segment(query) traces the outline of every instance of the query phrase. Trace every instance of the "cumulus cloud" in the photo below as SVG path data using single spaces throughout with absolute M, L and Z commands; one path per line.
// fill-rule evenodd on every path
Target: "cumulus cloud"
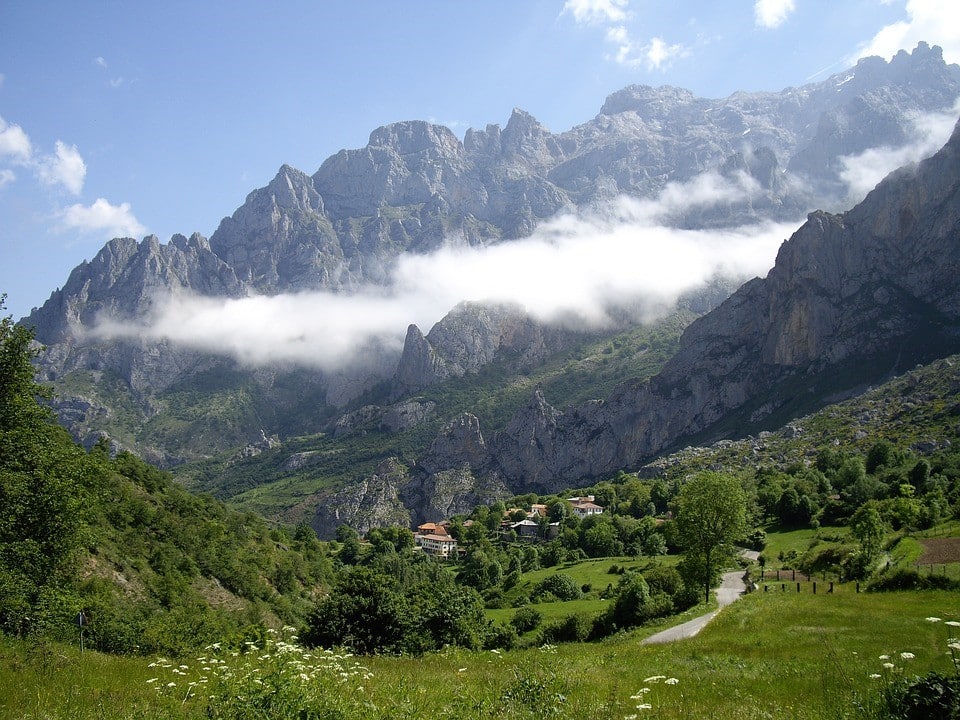
M 912 120 L 909 135 L 911 142 L 899 147 L 883 146 L 869 149 L 860 154 L 841 157 L 840 177 L 848 188 L 848 203 L 857 203 L 887 175 L 898 168 L 930 156 L 942 147 L 948 140 L 960 114 L 960 97 L 953 106 L 949 111 L 919 115 Z
M 772 29 L 776 28 L 783 24 L 789 16 L 795 9 L 794 0 L 756 0 L 754 7 L 755 21 L 756 25 L 763 28 Z
M 625 26 L 615 26 L 607 29 L 606 36 L 607 41 L 615 47 L 615 52 L 609 57 L 619 64 L 632 67 L 644 67 L 649 70 L 659 70 L 667 68 L 675 58 L 682 57 L 688 55 L 688 49 L 680 44 L 669 44 L 661 38 L 655 37 L 646 43 L 636 43 Z
M 86 165 L 75 145 L 67 145 L 61 141 L 57 140 L 55 153 L 41 158 L 37 166 L 38 175 L 43 182 L 49 185 L 61 185 L 73 194 L 77 195 L 81 192 L 86 174 Z
M 28 136 L 19 125 L 8 123 L 0 116 L 0 159 L 17 164 L 25 165 L 31 162 L 33 154 L 32 144 Z
M 644 67 L 648 70 L 657 70 L 666 69 L 675 58 L 687 56 L 689 50 L 681 44 L 671 44 L 660 37 L 654 37 L 645 42 L 636 40 L 627 25 L 631 15 L 628 9 L 628 0 L 567 0 L 560 15 L 570 14 L 578 24 L 605 26 L 605 41 L 614 48 L 607 58 L 621 65 L 632 67 Z
M 103 198 L 98 198 L 91 206 L 85 206 L 79 203 L 67 207 L 62 214 L 62 224 L 64 229 L 75 230 L 85 233 L 93 233 L 104 234 L 110 237 L 127 236 L 137 237 L 146 231 L 133 214 L 129 203 L 122 203 L 118 205 L 113 205 Z
M 0 169 L 0 188 L 1 188 L 8 184 L 12 183 L 15 179 L 15 174 L 12 170 L 6 169 Z
M 628 0 L 567 0 L 564 5 L 561 14 L 570 13 L 578 23 L 620 22 L 626 19 Z
M 86 172 L 86 166 L 77 148 L 57 140 L 54 153 L 38 156 L 28 135 L 19 125 L 8 123 L 0 116 L 0 161 L 30 168 L 45 185 L 61 185 L 74 195 L 81 192 Z M 12 174 L 7 173 L 8 183 L 12 178 Z
M 960 4 L 941 0 L 907 0 L 905 7 L 906 18 L 882 28 L 876 35 L 860 47 L 852 59 L 854 61 L 862 57 L 879 56 L 888 59 L 901 50 L 911 51 L 921 41 L 940 46 L 943 50 L 944 58 L 947 63 L 960 63 Z
M 360 361 L 371 346 L 400 350 L 408 323 L 415 323 L 426 332 L 460 301 L 519 304 L 541 322 L 597 326 L 611 322 L 610 314 L 618 308 L 630 308 L 641 319 L 649 319 L 673 304 L 682 293 L 698 287 L 717 274 L 742 278 L 763 274 L 771 267 L 778 247 L 796 226 L 767 224 L 722 231 L 687 231 L 667 228 L 662 220 L 684 210 L 747 197 L 756 188 L 743 178 L 730 182 L 710 173 L 689 183 L 669 185 L 657 200 L 640 201 L 622 198 L 589 212 L 561 216 L 542 224 L 529 238 L 480 248 L 447 247 L 425 255 L 406 254 L 398 259 L 386 286 L 368 286 L 348 295 L 320 292 L 237 299 L 214 299 L 178 295 L 155 300 L 153 314 L 137 326 L 103 321 L 95 330 L 96 336 L 164 340 L 231 356 L 250 364 L 289 362 L 335 370 Z

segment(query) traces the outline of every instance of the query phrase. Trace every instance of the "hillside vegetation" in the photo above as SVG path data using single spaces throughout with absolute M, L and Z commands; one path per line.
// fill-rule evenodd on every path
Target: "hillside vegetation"
M 31 334 L 6 318 L 0 321 L 0 622 L 3 632 L 24 636 L 64 638 L 76 636 L 78 614 L 82 611 L 88 623 L 86 641 L 90 647 L 119 652 L 181 652 L 270 623 L 301 623 L 315 594 L 330 577 L 330 561 L 323 546 L 308 527 L 293 531 L 269 527 L 262 518 L 228 509 L 216 500 L 191 494 L 166 474 L 125 452 L 112 459 L 104 442 L 88 452 L 76 445 L 39 400 L 48 392 L 33 381 Z
M 689 310 L 681 310 L 651 325 L 638 327 L 617 334 L 593 336 L 553 357 L 535 369 L 518 373 L 509 357 L 501 357 L 474 374 L 445 381 L 422 391 L 416 399 L 437 405 L 435 415 L 410 430 L 392 433 L 380 427 L 379 419 L 356 423 L 347 434 L 327 432 L 307 436 L 284 438 L 282 444 L 247 458 L 232 452 L 210 461 L 184 465 L 173 469 L 176 478 L 195 491 L 209 492 L 239 508 L 252 510 L 268 517 L 287 517 L 300 501 L 319 491 L 370 476 L 381 461 L 394 456 L 402 461 L 419 457 L 428 448 L 442 426 L 466 411 L 477 416 L 486 434 L 503 427 L 539 386 L 554 405 L 561 407 L 608 395 L 617 384 L 632 378 L 646 378 L 654 375 L 676 350 L 681 332 L 697 316 Z M 357 406 L 383 404 L 385 388 L 361 398 Z M 310 457 L 303 467 L 295 467 L 290 458 L 301 456 Z

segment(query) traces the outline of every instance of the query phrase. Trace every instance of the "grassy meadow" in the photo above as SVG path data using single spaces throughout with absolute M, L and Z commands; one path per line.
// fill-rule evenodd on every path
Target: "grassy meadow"
M 648 627 L 599 642 L 501 652 L 448 651 L 419 657 L 351 658 L 350 663 L 363 665 L 362 672 L 337 668 L 324 675 L 293 675 L 272 687 L 275 704 L 261 715 L 231 714 L 223 704 L 209 708 L 201 665 L 195 658 L 176 659 L 164 670 L 146 658 L 107 656 L 64 645 L 31 645 L 5 638 L 0 644 L 0 718 L 39 720 L 43 718 L 106 718 L 295 717 L 294 706 L 276 704 L 290 684 L 304 683 L 300 692 L 316 693 L 325 718 L 560 718 L 597 719 L 641 717 L 686 718 L 866 718 L 887 676 L 951 670 L 946 640 L 960 635 L 960 629 L 925 619 L 960 620 L 959 594 L 945 591 L 817 594 L 793 592 L 752 593 L 723 611 L 699 636 L 672 644 L 645 646 L 640 641 L 655 630 Z M 263 649 L 236 657 L 226 656 L 225 665 L 255 658 Z M 254 693 L 235 684 L 219 687 L 215 692 Z M 277 679 L 266 666 L 256 671 L 269 685 Z M 281 654 L 274 651 L 263 663 L 277 662 Z M 894 668 L 883 668 L 882 655 L 888 655 Z

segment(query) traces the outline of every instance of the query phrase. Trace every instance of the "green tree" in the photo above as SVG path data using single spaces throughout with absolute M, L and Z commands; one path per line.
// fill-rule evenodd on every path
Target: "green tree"
M 48 391 L 36 382 L 32 361 L 37 354 L 32 332 L 5 317 L 0 320 L 0 626 L 10 631 L 42 630 L 44 621 L 70 613 L 68 591 L 76 576 L 77 554 L 81 548 L 91 490 L 99 485 L 106 472 L 106 460 L 98 453 L 88 454 L 76 445 L 65 431 L 55 424 L 52 412 L 40 400 L 49 396 Z M 0 296 L 0 312 L 4 306 L 5 296 Z
M 855 512 L 850 521 L 851 530 L 855 538 L 860 542 L 862 551 L 867 558 L 872 560 L 879 555 L 886 529 L 881 515 L 875 503 L 869 502 L 863 505 Z
M 676 500 L 675 524 L 678 538 L 688 554 L 688 560 L 695 557 L 703 567 L 705 600 L 709 600 L 710 588 L 715 570 L 722 560 L 733 554 L 733 543 L 742 537 L 747 529 L 746 507 L 747 503 L 746 496 L 739 480 L 732 476 L 715 472 L 702 472 L 683 486 Z
M 370 654 L 378 652 L 402 652 L 411 623 L 410 608 L 395 579 L 363 567 L 354 567 L 342 574 L 330 594 L 318 602 L 308 621 L 308 627 L 303 637 L 305 644 L 326 647 L 346 646 L 361 654 Z

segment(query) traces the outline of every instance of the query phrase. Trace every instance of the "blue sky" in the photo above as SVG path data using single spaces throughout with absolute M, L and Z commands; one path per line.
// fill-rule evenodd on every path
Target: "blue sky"
M 6 0 L 0 6 L 0 291 L 8 293 L 7 311 L 17 317 L 42 304 L 76 264 L 91 258 L 111 236 L 157 234 L 165 243 L 173 233 L 210 235 L 252 189 L 265 185 L 284 162 L 312 173 L 337 150 L 364 146 L 373 128 L 397 120 L 424 119 L 447 125 L 461 137 L 467 128 L 506 123 L 513 107 L 526 109 L 553 131 L 564 131 L 595 116 L 607 95 L 629 84 L 676 85 L 708 97 L 724 97 L 736 91 L 778 90 L 826 78 L 868 53 L 889 56 L 922 40 L 943 46 L 946 60 L 960 63 L 960 14 L 948 0 L 766 0 L 716 3 L 651 0 L 532 0 L 353 2 L 81 2 Z

